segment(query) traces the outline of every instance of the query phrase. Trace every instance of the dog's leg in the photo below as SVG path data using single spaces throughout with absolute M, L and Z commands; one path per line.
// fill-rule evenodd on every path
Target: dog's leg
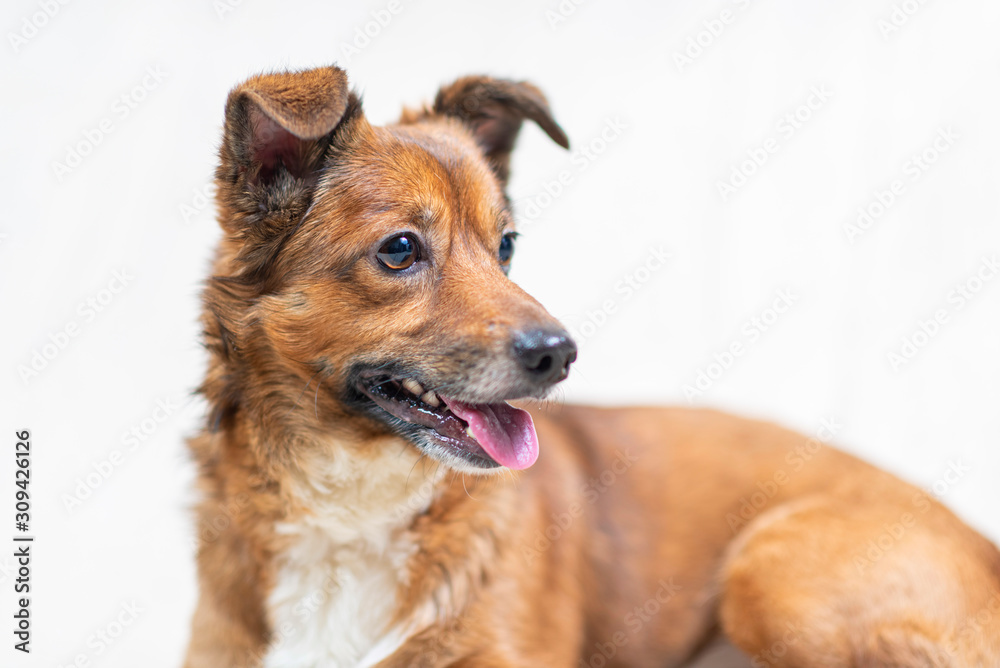
M 447 668 L 550 668 L 551 664 L 544 662 L 526 662 L 523 658 L 515 661 L 495 656 L 476 655 L 448 665 Z
M 412 639 L 390 657 L 377 664 L 375 668 L 528 668 L 536 664 L 528 662 L 523 656 L 516 658 L 507 657 L 497 645 L 487 652 L 477 649 L 467 648 L 465 640 L 453 636 L 451 631 L 444 631 L 441 635 L 430 630 Z M 537 664 L 539 668 L 553 668 L 553 664 L 547 660 Z M 479 638 L 472 638 L 473 645 L 481 642 Z M 570 668 L 570 664 L 566 663 L 566 668 Z
M 264 575 L 259 565 L 259 558 L 242 532 L 232 524 L 241 515 L 234 515 L 234 506 L 224 507 L 210 499 L 204 501 L 199 509 L 201 531 L 198 554 L 200 594 L 191 625 L 191 636 L 184 668 L 259 668 L 266 650 L 269 633 L 263 610 L 263 589 Z M 226 518 L 225 528 L 220 529 L 220 518 Z
M 258 638 L 230 616 L 222 613 L 206 594 L 202 594 L 192 619 L 192 631 L 184 668 L 259 668 L 262 664 L 263 648 Z
M 1000 560 L 996 549 L 938 504 L 926 498 L 920 503 L 883 504 L 819 497 L 801 500 L 763 515 L 734 542 L 723 571 L 723 591 L 720 611 L 723 628 L 736 645 L 749 654 L 756 668 L 986 668 L 1000 665 Z

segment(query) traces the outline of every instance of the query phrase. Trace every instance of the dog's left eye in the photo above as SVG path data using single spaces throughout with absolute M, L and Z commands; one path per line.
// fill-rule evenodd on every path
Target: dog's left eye
M 498 254 L 499 260 L 505 272 L 509 271 L 511 259 L 514 252 L 514 242 L 516 237 L 516 233 L 508 233 L 502 238 Z
M 377 254 L 378 261 L 384 266 L 395 271 L 401 271 L 413 265 L 419 259 L 419 247 L 415 239 L 405 234 L 400 234 L 389 239 L 383 243 Z

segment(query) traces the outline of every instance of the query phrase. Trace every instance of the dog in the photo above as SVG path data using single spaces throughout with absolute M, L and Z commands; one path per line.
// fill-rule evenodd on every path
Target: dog
M 817 440 L 775 426 L 704 409 L 580 407 L 540 401 L 568 374 L 577 347 L 559 322 L 506 276 L 517 240 L 506 187 L 512 150 L 524 120 L 535 122 L 558 146 L 570 145 L 542 93 L 532 84 L 472 75 L 440 89 L 432 105 L 405 110 L 396 125 L 371 126 L 341 68 L 256 75 L 229 93 L 216 179 L 221 241 L 204 292 L 203 329 L 210 362 L 201 390 L 210 408 L 204 430 L 189 442 L 199 470 L 198 541 L 199 594 L 185 666 L 189 668 L 255 667 L 502 668 L 685 665 L 719 635 L 740 649 L 753 665 L 780 668 L 997 668 L 1000 664 L 1000 552 L 923 491 Z

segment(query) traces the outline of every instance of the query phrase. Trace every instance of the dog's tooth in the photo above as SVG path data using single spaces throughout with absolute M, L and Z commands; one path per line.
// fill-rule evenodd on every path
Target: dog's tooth
M 422 400 L 433 407 L 438 407 L 441 403 L 435 392 L 429 391 L 424 394 L 421 397 Z
M 412 379 L 407 378 L 402 381 L 403 387 L 413 394 L 419 397 L 424 394 L 424 390 L 422 386 L 416 381 Z

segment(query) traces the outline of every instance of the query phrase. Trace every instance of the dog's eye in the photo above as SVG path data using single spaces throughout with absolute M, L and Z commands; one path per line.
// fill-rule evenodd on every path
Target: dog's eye
M 406 269 L 419 259 L 419 248 L 415 239 L 404 233 L 391 238 L 382 244 L 377 254 L 378 261 L 384 266 L 392 270 L 399 271 Z
M 514 242 L 516 237 L 516 233 L 508 233 L 502 238 L 498 254 L 499 260 L 505 272 L 509 270 L 511 259 L 514 252 Z

